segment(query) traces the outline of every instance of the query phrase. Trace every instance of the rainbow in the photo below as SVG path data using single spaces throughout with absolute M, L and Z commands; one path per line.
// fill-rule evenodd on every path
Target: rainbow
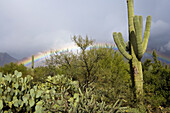
M 78 47 L 74 45 L 69 45 L 71 46 L 68 46 L 64 48 L 57 49 L 55 50 L 55 49 L 47 51 L 41 52 L 37 53 L 39 54 L 34 55 L 34 62 L 37 63 L 42 61 L 48 58 L 53 54 L 55 54 L 55 51 L 59 52 L 67 51 L 67 50 L 71 51 L 75 51 L 80 49 Z M 32 61 L 32 57 L 27 57 L 29 58 L 26 58 L 18 62 L 18 64 L 22 64 L 29 67 L 30 65 L 31 67 Z M 95 43 L 94 45 L 89 47 L 89 48 L 92 47 L 97 46 L 98 47 L 103 46 L 101 47 L 108 45 L 109 47 L 112 46 L 116 51 L 117 49 L 117 48 L 114 44 L 106 43 L 108 44 L 100 43 Z
M 75 51 L 79 49 L 77 46 L 73 45 L 69 46 L 71 47 L 62 48 L 55 50 L 51 50 L 39 53 L 35 55 L 34 56 L 34 61 L 35 63 L 40 62 L 44 60 L 45 60 L 45 59 L 50 57 L 50 55 L 54 54 L 56 50 L 57 51 L 60 52 L 68 50 L 71 51 Z M 169 64 L 170 64 L 170 57 L 166 56 L 159 52 L 157 52 L 158 56 L 158 60 L 160 60 L 164 61 Z M 26 66 L 31 66 L 32 58 L 33 57 L 29 57 L 23 60 L 18 62 L 18 64 L 24 64 Z M 93 45 L 88 48 L 96 46 L 98 47 L 107 45 L 106 44 L 105 42 L 105 44 L 101 43 L 97 43 Z M 146 56 L 152 57 L 152 50 L 147 50 L 145 53 Z M 118 50 L 118 48 L 113 44 L 107 43 L 108 46 L 112 46 L 114 50 Z
M 55 53 L 55 51 L 61 52 L 64 51 L 68 50 L 72 50 L 76 49 L 76 46 L 72 45 L 74 46 L 72 46 L 65 48 L 61 48 L 57 50 L 52 49 L 52 50 L 41 52 L 37 53 L 39 54 L 34 55 L 34 61 L 35 63 L 38 62 L 45 60 L 45 59 L 50 57 L 51 55 Z M 26 58 L 18 62 L 18 64 L 24 64 L 26 66 L 30 66 L 32 63 L 32 57 L 27 57 L 29 58 Z
M 166 55 L 158 51 L 156 51 L 157 57 L 157 59 L 167 63 L 170 64 L 170 56 L 166 56 Z M 148 49 L 145 54 L 147 56 L 153 57 L 152 56 L 152 54 L 153 50 Z
M 53 51 L 52 53 L 52 50 L 48 51 L 47 51 L 39 53 L 35 55 L 34 56 L 34 61 L 35 63 L 38 62 L 42 61 L 47 58 L 51 55 L 52 55 Z M 29 58 L 26 58 L 18 62 L 18 64 L 24 64 L 26 66 L 31 66 L 32 61 L 32 57 L 27 57 Z

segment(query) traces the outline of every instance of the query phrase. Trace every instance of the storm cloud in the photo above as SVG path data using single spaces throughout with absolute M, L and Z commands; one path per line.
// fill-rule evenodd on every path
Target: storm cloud
M 96 42 L 105 43 L 113 43 L 112 32 L 114 31 L 118 32 L 122 32 L 124 37 L 125 41 L 127 41 L 128 30 L 127 21 L 127 11 L 126 0 L 69 0 L 71 1 L 65 0 L 14 0 L 10 1 L 4 0 L 0 0 L 0 52 L 6 52 L 14 57 L 19 59 L 30 56 L 39 52 L 65 47 L 73 43 L 70 38 L 76 35 L 82 35 L 83 37 L 87 35 L 91 38 L 96 40 Z M 135 2 L 134 9 L 135 7 L 135 14 L 144 16 L 144 23 L 147 15 L 152 15 L 152 21 L 151 34 L 148 47 L 153 48 L 164 51 L 170 51 L 170 15 L 168 15 L 170 10 L 169 6 L 170 2 L 169 0 L 134 0 Z

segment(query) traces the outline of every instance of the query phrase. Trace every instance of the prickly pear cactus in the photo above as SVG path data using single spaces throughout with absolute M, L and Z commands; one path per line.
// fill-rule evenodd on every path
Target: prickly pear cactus
M 98 113 L 105 113 L 119 111 L 119 110 L 121 103 L 120 101 L 116 103 L 113 105 L 108 105 L 104 102 L 99 102 L 95 100 L 95 95 L 92 88 L 87 88 L 86 91 L 82 91 L 79 86 L 79 84 L 77 81 L 73 81 L 65 76 L 63 75 L 55 75 L 57 76 L 50 77 L 50 75 L 47 79 L 47 82 L 40 85 L 40 86 L 38 87 L 47 92 L 42 95 L 43 103 L 44 101 L 43 107 L 45 112 L 57 112 L 80 113 L 87 113 L 91 112 Z
M 24 78 L 22 77 L 22 73 L 17 71 L 15 71 L 14 75 L 10 74 L 6 75 L 2 75 L 2 73 L 0 73 L 0 112 L 11 112 L 9 113 L 15 112 L 13 113 L 20 112 L 24 112 L 47 113 L 55 113 L 53 112 L 62 113 L 64 112 L 69 113 L 88 113 L 90 112 L 105 113 L 118 111 L 121 104 L 120 102 L 117 102 L 113 105 L 108 105 L 107 106 L 105 102 L 99 102 L 94 99 L 95 95 L 92 88 L 87 88 L 85 92 L 83 89 L 83 92 L 82 92 L 77 81 L 73 81 L 65 76 L 63 75 L 58 75 L 51 77 L 50 76 L 47 78 L 45 83 L 32 83 L 33 77 L 29 76 L 29 75 Z
M 14 75 L 10 74 L 6 75 L 2 75 L 2 73 L 0 73 L 0 111 L 3 112 L 30 112 L 35 111 L 35 107 L 37 109 L 41 103 L 41 101 L 39 101 L 41 97 L 40 98 L 42 91 L 40 90 L 38 90 L 36 85 L 33 86 L 32 83 L 32 77 L 28 75 L 27 77 L 23 78 L 22 77 L 22 73 L 15 70 Z M 44 109 L 39 109 L 40 111 Z

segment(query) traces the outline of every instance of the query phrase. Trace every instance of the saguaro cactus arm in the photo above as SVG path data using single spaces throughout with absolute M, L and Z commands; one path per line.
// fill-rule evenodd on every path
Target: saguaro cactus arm
M 114 40 L 118 48 L 121 53 L 126 59 L 131 60 L 132 58 L 132 56 L 127 53 L 125 49 L 125 47 L 124 49 L 118 37 L 118 35 L 115 31 L 113 34 L 113 36 Z
M 136 37 L 135 35 L 136 40 L 135 38 L 136 42 L 134 43 L 136 44 L 136 48 L 133 49 L 136 49 L 137 53 L 136 54 L 137 59 L 138 57 L 138 60 L 142 60 L 141 59 L 143 55 L 142 41 L 142 31 L 141 28 L 142 30 L 141 25 L 140 23 L 142 22 L 140 21 L 141 19 L 139 21 L 139 17 L 135 15 L 134 18 L 134 23 L 135 33 Z
M 126 49 L 126 44 L 123 38 L 122 33 L 119 32 L 118 35 L 118 39 L 119 37 L 120 42 L 124 49 Z
M 143 40 L 142 46 L 143 48 L 143 55 L 145 53 L 147 46 L 150 33 L 151 21 L 151 16 L 148 16 L 147 19 L 145 29 Z
M 139 18 L 140 28 L 140 32 L 141 38 L 142 38 L 143 28 L 143 18 L 140 14 Z M 141 39 L 141 40 L 142 40 L 142 39 Z

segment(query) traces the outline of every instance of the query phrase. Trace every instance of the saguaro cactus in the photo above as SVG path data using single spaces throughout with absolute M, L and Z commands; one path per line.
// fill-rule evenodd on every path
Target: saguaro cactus
M 143 17 L 141 16 L 134 15 L 133 0 L 127 0 L 128 15 L 129 33 L 129 41 L 127 45 L 126 45 L 120 32 L 118 33 L 114 32 L 113 35 L 114 40 L 119 50 L 124 57 L 129 60 L 131 72 L 132 83 L 133 87 L 134 95 L 137 100 L 141 102 L 143 98 L 143 75 L 142 70 L 141 59 L 146 50 L 149 37 L 150 33 L 151 21 L 151 16 L 148 16 L 147 18 L 144 35 L 143 37 L 143 41 L 142 41 L 143 23 Z
M 34 69 L 34 55 L 32 55 L 32 69 Z
M 32 66 L 31 68 L 32 72 L 33 77 L 34 75 L 34 55 L 32 55 Z

